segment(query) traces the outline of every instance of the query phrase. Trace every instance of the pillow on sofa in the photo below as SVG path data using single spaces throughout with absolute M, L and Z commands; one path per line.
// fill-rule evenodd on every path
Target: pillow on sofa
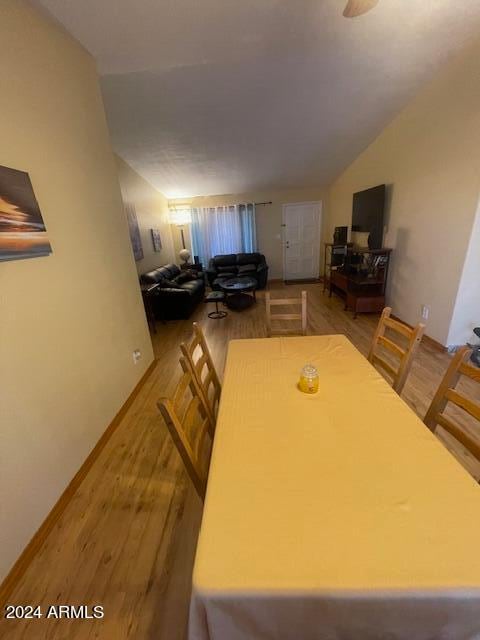
M 165 265 L 162 269 L 168 270 L 170 278 L 172 279 L 178 275 L 181 271 L 179 267 L 175 264 L 171 263 L 172 264 Z
M 178 288 L 178 284 L 175 280 L 163 279 L 160 284 L 161 288 Z
M 255 273 L 257 269 L 256 265 L 254 264 L 245 264 L 247 265 L 242 265 L 238 267 L 238 274 L 241 275 L 247 273 Z
M 151 284 L 161 284 L 164 279 L 170 277 L 170 272 L 162 267 L 143 274 L 141 275 L 140 279 L 142 283 Z
M 196 276 L 186 271 L 181 273 L 174 278 L 174 281 L 178 284 L 182 284 L 188 281 L 196 279 Z
M 215 256 L 212 260 L 214 266 L 218 271 L 220 266 L 222 267 L 236 264 L 236 254 L 223 254 Z
M 254 263 L 255 265 L 259 264 L 262 260 L 262 254 L 255 252 L 250 253 L 241 253 L 237 254 L 237 265 L 246 265 Z

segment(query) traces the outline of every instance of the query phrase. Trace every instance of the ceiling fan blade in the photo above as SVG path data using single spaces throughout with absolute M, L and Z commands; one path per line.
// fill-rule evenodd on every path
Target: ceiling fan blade
M 378 4 L 379 0 L 349 0 L 342 15 L 349 18 L 356 17 L 365 13 L 370 10 Z

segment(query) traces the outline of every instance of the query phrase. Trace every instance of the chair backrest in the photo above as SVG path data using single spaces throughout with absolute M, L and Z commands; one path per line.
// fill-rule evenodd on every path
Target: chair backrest
M 193 338 L 189 344 L 181 343 L 180 347 L 184 358 L 191 369 L 197 381 L 207 408 L 212 425 L 216 424 L 216 417 L 221 391 L 221 385 L 206 341 L 203 332 L 198 324 L 194 321 L 193 326 Z
M 476 420 L 480 422 L 480 403 L 476 402 L 454 389 L 463 374 L 475 382 L 480 382 L 480 370 L 466 362 L 472 351 L 469 347 L 465 346 L 459 349 L 454 356 L 440 384 L 424 419 L 424 423 L 435 433 L 437 425 L 441 426 L 469 451 L 480 462 L 480 439 L 475 439 L 443 413 L 448 403 L 450 402 L 465 411 Z
M 210 458 L 210 451 L 206 452 L 207 444 L 211 449 L 211 439 L 209 435 L 212 431 L 209 414 L 206 407 L 198 384 L 190 368 L 182 356 L 180 362 L 183 373 L 171 398 L 160 398 L 158 406 L 170 432 L 171 436 L 199 496 L 203 501 L 205 496 Z
M 386 371 L 392 377 L 392 388 L 400 395 L 406 381 L 415 354 L 421 341 L 425 326 L 422 322 L 412 328 L 390 317 L 392 309 L 387 306 L 383 311 L 374 334 L 368 356 L 368 361 Z M 402 335 L 407 341 L 405 348 L 401 347 L 392 340 L 384 335 L 387 328 L 396 333 Z M 398 359 L 398 369 L 378 354 L 378 349 L 381 345 Z
M 265 295 L 266 305 L 267 331 L 269 337 L 275 334 L 299 334 L 306 335 L 307 329 L 307 292 L 302 290 L 300 298 L 272 298 L 268 290 Z M 301 325 L 298 329 L 288 330 L 284 330 L 272 327 L 272 321 L 286 321 L 300 321 Z M 272 313 L 272 307 L 277 307 L 279 306 L 293 306 L 300 307 L 300 311 L 295 313 Z

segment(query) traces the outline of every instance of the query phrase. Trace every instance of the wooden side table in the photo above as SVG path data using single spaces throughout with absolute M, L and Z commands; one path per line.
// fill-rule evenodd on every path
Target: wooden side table
M 345 310 L 350 309 L 354 314 L 354 319 L 360 312 L 381 312 L 385 305 L 385 293 L 386 289 L 390 256 L 392 249 L 387 248 L 377 249 L 352 249 L 348 251 L 344 267 L 337 270 L 332 270 L 329 280 L 329 295 L 336 293 L 345 299 Z M 365 264 L 369 265 L 367 270 Z

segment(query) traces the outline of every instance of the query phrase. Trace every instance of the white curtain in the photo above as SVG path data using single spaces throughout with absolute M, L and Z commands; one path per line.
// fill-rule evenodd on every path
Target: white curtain
M 255 208 L 254 203 L 213 207 L 193 208 L 191 228 L 194 255 L 198 255 L 202 263 L 206 265 L 211 258 L 216 255 L 256 251 L 255 214 Z

